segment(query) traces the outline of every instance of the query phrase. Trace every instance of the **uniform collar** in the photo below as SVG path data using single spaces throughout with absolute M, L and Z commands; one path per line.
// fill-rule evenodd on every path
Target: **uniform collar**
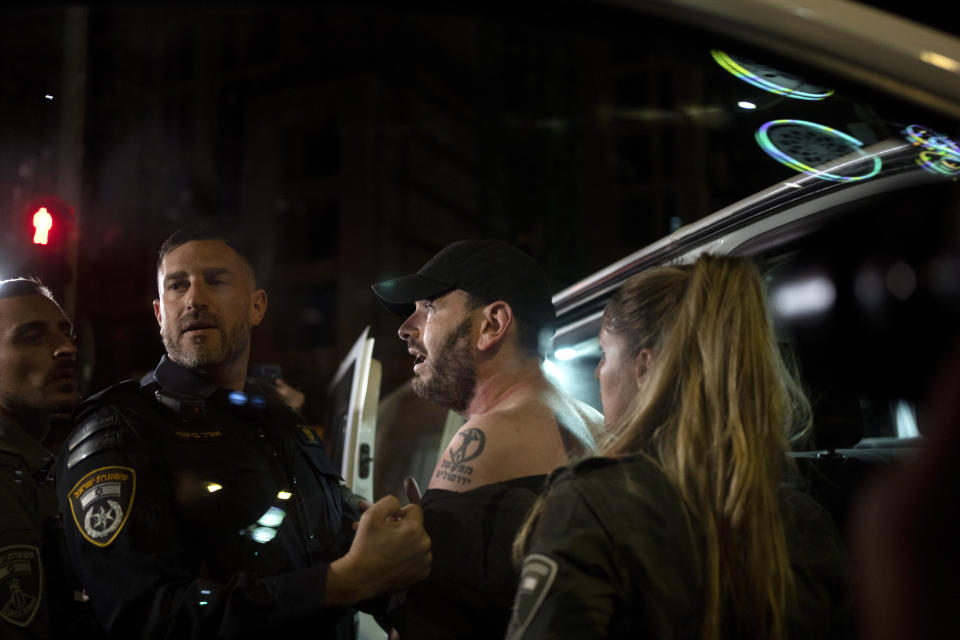
M 239 404 L 229 399 L 234 392 L 219 387 L 213 383 L 200 371 L 181 366 L 164 354 L 155 370 L 145 375 L 140 382 L 142 387 L 155 381 L 164 392 L 170 392 L 179 396 L 191 396 L 199 399 L 210 400 L 216 394 L 219 399 L 225 403 Z M 265 403 L 273 404 L 277 399 L 275 394 L 258 380 L 248 378 L 242 395 L 251 396 L 258 396 L 264 399 Z
M 141 384 L 145 385 L 155 381 L 165 391 L 169 391 L 179 395 L 193 396 L 206 399 L 212 396 L 219 388 L 207 378 L 204 374 L 197 370 L 184 367 L 176 363 L 164 354 L 155 370 L 141 379 Z
M 19 426 L 0 417 L 0 450 L 14 454 L 23 459 L 30 473 L 34 474 L 47 466 L 52 458 L 51 452 Z

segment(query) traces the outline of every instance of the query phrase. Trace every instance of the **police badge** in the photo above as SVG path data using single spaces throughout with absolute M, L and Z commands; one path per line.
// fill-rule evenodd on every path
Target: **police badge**
M 134 500 L 136 480 L 134 470 L 128 467 L 108 466 L 90 472 L 74 485 L 69 494 L 69 500 L 74 522 L 83 536 L 94 545 L 102 547 L 108 546 L 116 537 L 122 529 L 130 512 Z
M 3 547 L 0 551 L 0 617 L 10 623 L 20 627 L 26 627 L 32 622 L 38 610 L 42 595 L 42 567 L 38 548 L 27 545 L 20 544 Z

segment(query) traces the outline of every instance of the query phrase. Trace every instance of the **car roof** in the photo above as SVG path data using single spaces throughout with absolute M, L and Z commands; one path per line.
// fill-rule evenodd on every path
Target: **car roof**
M 916 103 L 955 117 L 960 117 L 960 41 L 955 35 L 861 3 L 838 0 L 678 0 L 647 2 L 640 0 L 617 0 L 611 4 L 666 14 L 675 19 L 693 24 L 709 24 L 711 30 L 731 36 L 887 92 L 900 95 Z
M 789 2 L 777 0 L 734 0 L 722 3 L 699 0 L 681 0 L 651 3 L 625 0 L 611 4 L 649 11 L 702 28 L 707 23 L 711 30 L 823 69 L 902 101 L 943 115 L 951 122 L 960 116 L 960 38 L 887 12 L 853 2 L 816 0 Z M 831 183 L 806 175 L 794 180 L 781 180 L 686 225 L 562 289 L 552 297 L 560 320 L 557 340 L 578 339 L 595 330 L 605 298 L 627 277 L 654 264 L 689 260 L 704 252 L 731 253 L 758 235 L 805 218 L 815 218 L 827 210 L 865 197 L 941 179 L 928 172 L 918 171 L 909 158 L 915 151 L 909 141 L 886 139 L 864 149 L 867 154 L 874 154 L 896 169 L 869 180 Z

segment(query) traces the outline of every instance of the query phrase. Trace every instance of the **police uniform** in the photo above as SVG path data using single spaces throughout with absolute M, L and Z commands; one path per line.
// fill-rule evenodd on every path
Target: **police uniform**
M 57 494 L 64 517 L 69 551 L 101 622 L 114 637 L 224 638 L 245 637 L 350 637 L 353 621 L 351 609 L 324 606 L 327 564 L 348 552 L 358 514 L 346 501 L 338 474 L 318 435 L 266 387 L 250 380 L 242 393 L 218 388 L 197 372 L 180 366 L 164 356 L 156 369 L 138 382 L 128 381 L 105 390 L 81 404 L 75 412 L 76 426 L 57 459 Z
M 42 549 L 44 523 L 56 518 L 57 512 L 52 482 L 47 481 L 46 474 L 52 455 L 33 438 L 28 435 L 19 427 L 0 420 L 0 631 L 3 638 L 42 638 L 51 636 L 51 625 L 49 608 L 44 595 Z
M 702 570 L 697 560 L 702 548 L 702 535 L 688 517 L 680 496 L 662 471 L 648 458 L 639 456 L 620 459 L 593 458 L 552 473 L 543 512 L 537 522 L 523 567 L 507 640 L 623 638 L 699 639 L 703 597 Z M 841 538 L 828 514 L 802 492 L 784 485 L 781 497 L 791 563 L 799 597 L 787 613 L 788 638 L 849 638 L 851 626 L 848 586 Z M 734 620 L 724 622 L 724 637 L 741 637 Z
M 88 615 L 84 621 L 85 607 L 80 600 L 79 584 L 73 580 L 68 567 L 64 562 L 62 531 L 58 517 L 51 467 L 53 455 L 20 427 L 0 419 L 0 637 L 8 639 L 61 637 L 68 634 L 73 638 L 96 637 L 97 631 Z

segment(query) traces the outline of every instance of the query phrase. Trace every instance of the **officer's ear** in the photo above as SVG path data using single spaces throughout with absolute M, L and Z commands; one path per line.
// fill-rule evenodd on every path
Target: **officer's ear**
M 153 301 L 153 307 L 156 319 L 157 319 L 158 325 L 162 325 L 161 319 L 161 315 L 160 300 L 155 298 Z
M 261 322 L 265 314 L 268 304 L 268 298 L 265 289 L 258 289 L 251 294 L 250 321 L 251 326 L 258 326 Z

